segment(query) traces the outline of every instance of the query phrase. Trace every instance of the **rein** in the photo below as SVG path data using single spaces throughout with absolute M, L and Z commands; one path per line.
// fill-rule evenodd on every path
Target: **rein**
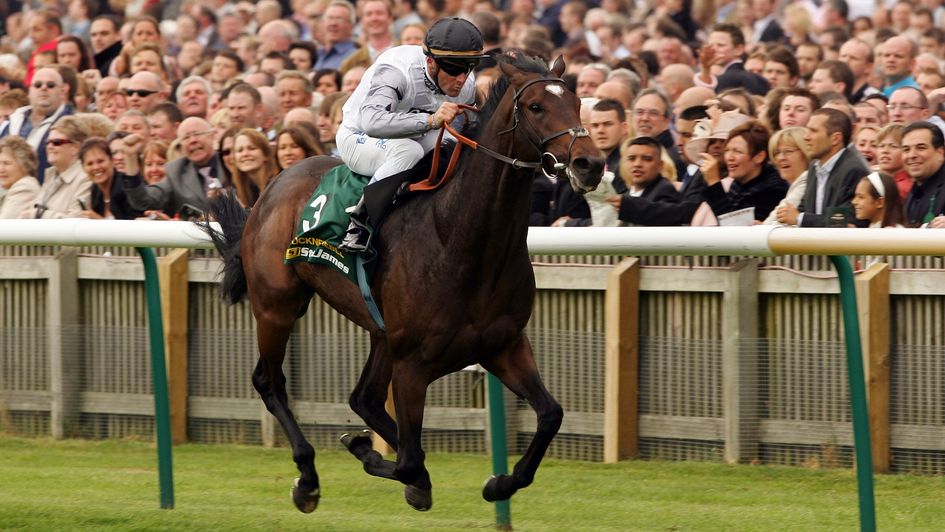
M 580 126 L 561 130 L 542 139 L 536 149 L 541 153 L 539 161 L 531 162 L 509 157 L 484 146 L 459 133 L 450 123 L 445 123 L 440 131 L 434 151 L 430 174 L 422 181 L 409 185 L 408 190 L 412 192 L 435 190 L 444 184 L 453 174 L 463 146 L 467 146 L 474 150 L 479 151 L 499 161 L 510 165 L 516 169 L 530 168 L 534 169 L 541 168 L 547 177 L 552 178 L 545 169 L 545 158 L 550 157 L 552 168 L 556 171 L 566 168 L 566 164 L 559 162 L 555 156 L 549 152 L 542 152 L 542 148 L 549 142 L 567 133 L 572 137 L 568 147 L 569 160 L 572 147 L 577 138 L 589 136 L 588 130 Z M 510 128 L 499 133 L 501 135 L 514 131 L 519 126 L 519 100 L 524 90 L 532 85 L 539 83 L 565 83 L 561 78 L 537 78 L 526 83 L 516 91 L 513 97 L 513 122 Z M 436 180 L 439 163 L 439 157 L 444 131 L 448 131 L 457 139 L 458 143 L 451 156 L 442 179 Z M 465 117 L 468 111 L 479 112 L 477 107 L 459 103 Z M 530 125 L 531 129 L 536 129 Z

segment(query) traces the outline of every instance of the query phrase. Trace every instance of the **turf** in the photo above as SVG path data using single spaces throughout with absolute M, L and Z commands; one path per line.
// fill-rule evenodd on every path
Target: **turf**
M 303 515 L 293 508 L 287 492 L 296 473 L 288 450 L 216 445 L 185 445 L 174 448 L 175 510 L 160 510 L 154 446 L 145 442 L 30 439 L 0 436 L 0 530 L 234 530 L 337 530 L 352 531 L 493 529 L 494 507 L 480 499 L 481 482 L 489 475 L 490 461 L 486 456 L 433 454 L 427 457 L 434 485 L 434 507 L 427 513 L 416 512 L 404 503 L 400 484 L 367 476 L 352 457 L 339 451 L 319 452 L 316 460 L 322 484 L 322 500 L 315 514 Z M 546 459 L 533 485 L 512 497 L 512 522 L 516 530 L 855 530 L 859 528 L 855 477 L 850 470 L 635 461 L 614 465 Z M 945 485 L 941 478 L 898 475 L 876 477 L 877 522 L 880 530 L 940 530 L 945 520 Z

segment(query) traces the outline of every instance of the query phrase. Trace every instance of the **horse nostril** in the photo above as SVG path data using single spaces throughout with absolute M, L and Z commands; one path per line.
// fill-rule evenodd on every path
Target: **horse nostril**
M 572 165 L 574 170 L 584 173 L 598 173 L 602 171 L 604 167 L 604 160 L 599 157 L 578 157 L 572 160 Z

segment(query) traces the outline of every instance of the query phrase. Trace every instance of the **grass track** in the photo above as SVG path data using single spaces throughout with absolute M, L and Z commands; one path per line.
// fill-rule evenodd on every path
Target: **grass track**
M 159 510 L 155 446 L 143 442 L 30 439 L 0 436 L 0 530 L 110 530 L 355 531 L 492 529 L 493 507 L 480 498 L 481 483 L 489 475 L 490 461 L 486 456 L 433 454 L 427 457 L 434 485 L 434 506 L 428 513 L 415 512 L 403 502 L 401 485 L 367 476 L 353 458 L 340 451 L 320 452 L 317 457 L 323 496 L 317 512 L 305 516 L 293 508 L 287 493 L 296 473 L 288 450 L 230 446 L 184 445 L 174 449 L 175 510 Z M 546 459 L 533 486 L 512 498 L 512 522 L 517 531 L 571 530 L 855 530 L 859 529 L 855 478 L 851 471 L 711 464 L 632 461 L 614 465 Z M 945 525 L 945 482 L 941 477 L 877 476 L 876 483 L 878 526 L 880 530 L 942 530 Z

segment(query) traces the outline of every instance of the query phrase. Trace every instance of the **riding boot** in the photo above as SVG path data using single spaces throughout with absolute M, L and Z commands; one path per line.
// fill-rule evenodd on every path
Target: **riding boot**
M 362 196 L 357 204 L 350 213 L 350 222 L 345 235 L 339 247 L 340 250 L 352 253 L 361 253 L 367 249 L 370 234 L 368 228 L 369 221 L 364 196 Z

